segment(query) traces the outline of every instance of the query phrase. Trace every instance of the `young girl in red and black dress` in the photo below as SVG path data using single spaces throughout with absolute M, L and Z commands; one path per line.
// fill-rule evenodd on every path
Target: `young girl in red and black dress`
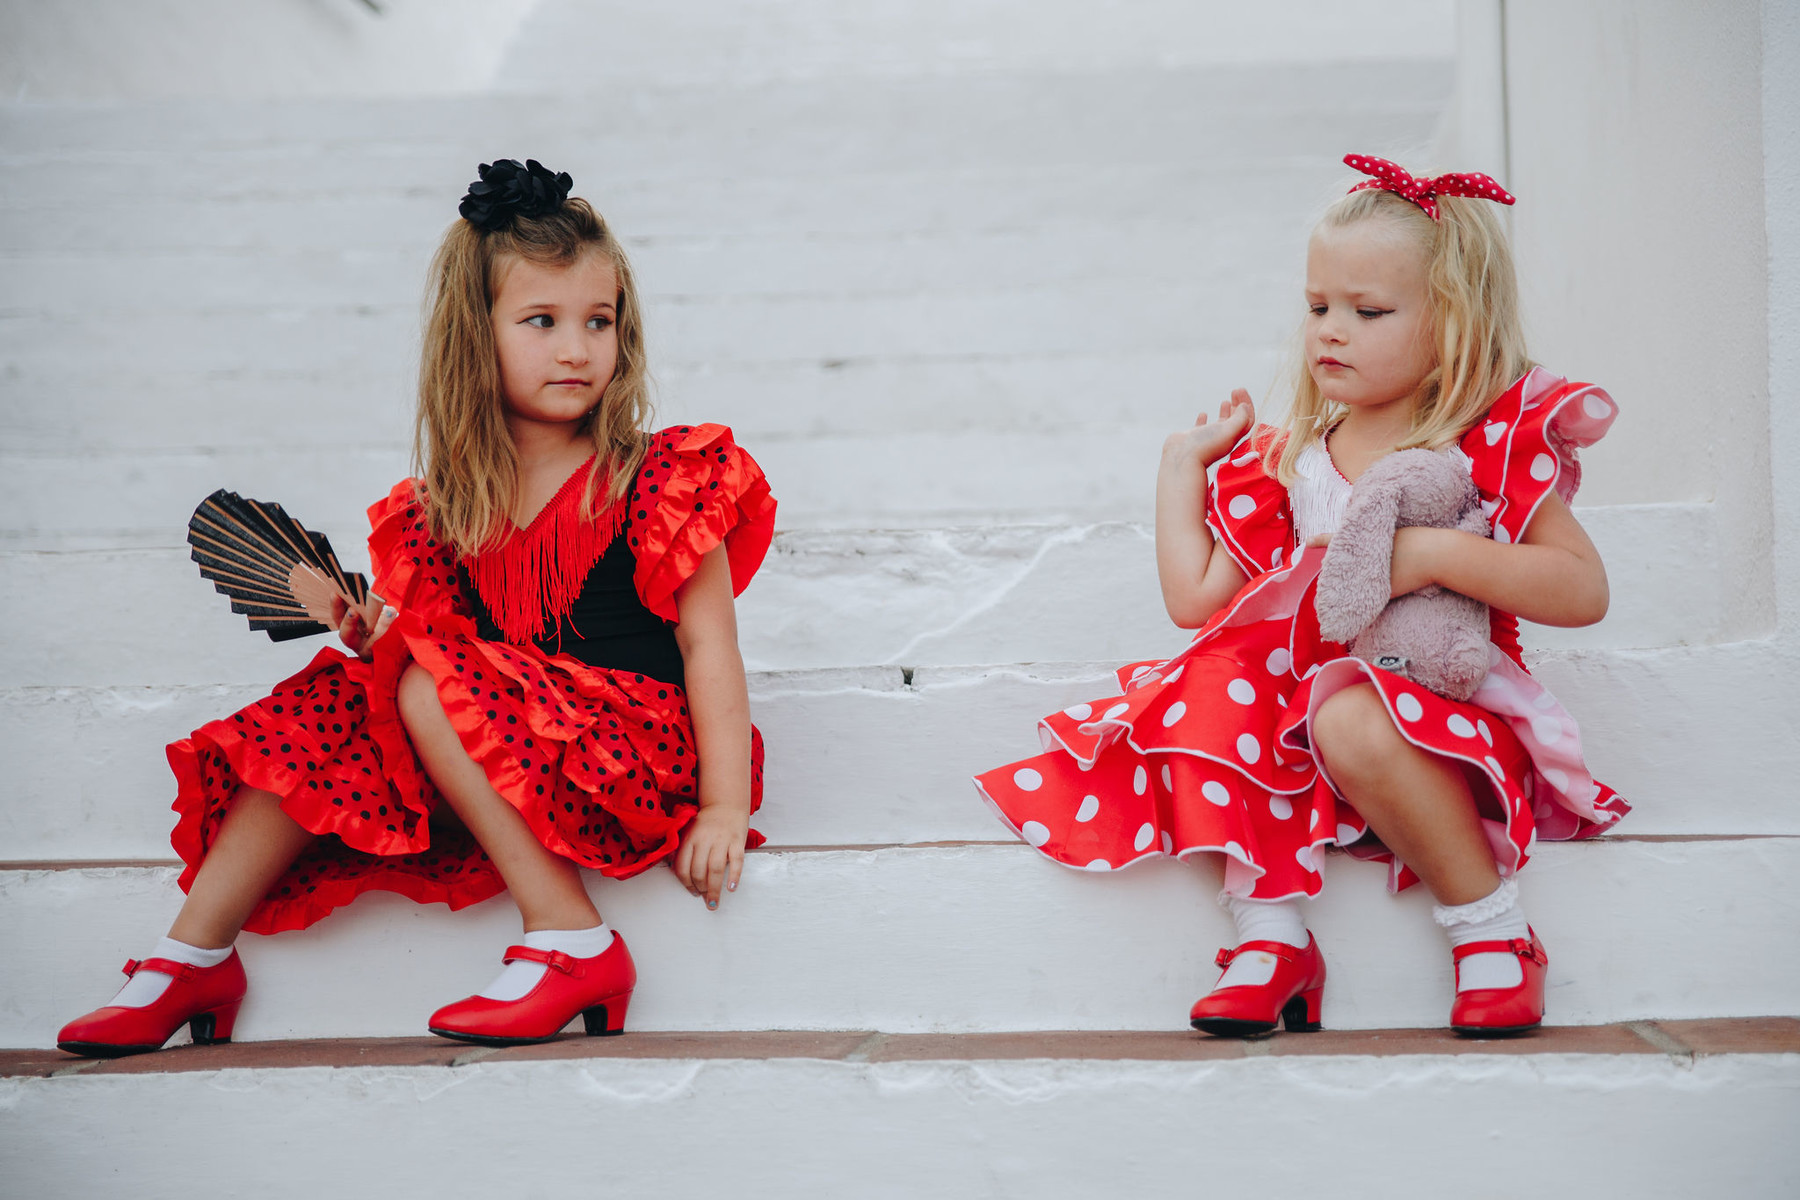
M 157 1049 L 185 1022 L 199 1042 L 228 1041 L 247 983 L 232 942 L 241 928 L 264 934 L 306 927 L 370 889 L 461 907 L 510 891 L 525 931 L 488 987 L 431 1015 L 427 1027 L 442 1036 L 498 1045 L 547 1040 L 580 1014 L 589 1033 L 621 1032 L 636 974 L 623 940 L 603 923 L 582 882 L 581 867 L 623 879 L 664 861 L 710 909 L 737 885 L 761 789 L 761 740 L 751 724 L 732 606 L 769 547 L 776 504 L 757 464 L 716 424 L 642 432 L 650 415 L 639 299 L 619 240 L 563 175 L 505 159 L 483 167 L 435 256 L 421 374 L 416 453 L 423 470 L 370 509 L 374 592 L 368 609 L 343 612 L 339 633 L 356 657 L 327 649 L 267 698 L 168 747 L 179 787 L 174 845 L 184 861 L 185 904 L 151 958 L 127 964 L 128 983 L 109 1005 L 66 1025 L 57 1044 L 74 1053 L 113 1056 Z
M 1049 715 L 1038 725 L 1046 753 L 980 775 L 976 784 L 1021 837 L 1061 864 L 1106 872 L 1152 856 L 1219 855 L 1238 944 L 1219 953 L 1222 977 L 1189 1013 L 1193 1026 L 1223 1036 L 1318 1028 L 1326 965 L 1296 901 L 1320 894 L 1325 848 L 1389 862 L 1391 889 L 1425 883 L 1451 943 L 1458 984 L 1449 1023 L 1462 1034 L 1521 1033 L 1542 1021 L 1547 957 L 1518 903 L 1515 876 L 1539 840 L 1587 837 L 1610 828 L 1629 806 L 1587 770 L 1575 721 L 1524 668 L 1515 618 L 1571 627 L 1599 621 L 1609 602 L 1602 560 L 1567 507 L 1581 479 L 1576 450 L 1601 438 L 1617 414 L 1607 393 L 1534 367 L 1525 353 L 1512 260 L 1494 205 L 1514 201 L 1484 174 L 1416 178 L 1387 161 L 1351 154 L 1345 162 L 1370 176 L 1324 214 L 1309 243 L 1302 352 L 1294 399 L 1282 427 L 1258 426 L 1246 391 L 1166 442 L 1157 481 L 1156 555 L 1165 604 L 1176 625 L 1199 630 L 1181 654 L 1120 669 L 1120 693 Z M 1392 595 L 1436 584 L 1490 605 L 1489 672 L 1470 701 L 1449 700 L 1322 639 L 1313 598 L 1324 550 L 1363 470 L 1384 454 L 1417 446 L 1445 454 L 1469 473 L 1492 525 L 1491 538 L 1451 529 L 1400 528 L 1393 543 Z

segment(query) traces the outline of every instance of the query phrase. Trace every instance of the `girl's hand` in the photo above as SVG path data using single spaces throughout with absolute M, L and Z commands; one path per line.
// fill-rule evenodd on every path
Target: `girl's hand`
M 389 606 L 377 595 L 370 593 L 364 605 L 352 608 L 342 597 L 334 596 L 332 600 L 332 617 L 337 626 L 340 639 L 353 653 L 366 660 L 372 656 L 373 645 L 385 634 L 397 615 L 397 611 Z
M 1196 465 L 1203 470 L 1225 455 L 1255 422 L 1254 404 L 1246 389 L 1233 390 L 1230 398 L 1220 406 L 1216 421 L 1209 422 L 1208 414 L 1201 412 L 1194 426 L 1169 436 L 1164 445 L 1164 464 Z
M 701 808 L 686 833 L 676 854 L 673 865 L 677 878 L 690 893 L 704 898 L 709 909 L 716 909 L 723 891 L 736 891 L 741 876 L 749 825 L 749 811 L 735 811 L 735 806 L 714 805 Z

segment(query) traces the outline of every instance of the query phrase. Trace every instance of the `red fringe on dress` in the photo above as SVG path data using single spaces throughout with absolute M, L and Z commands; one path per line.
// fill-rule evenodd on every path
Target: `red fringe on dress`
M 510 643 L 525 643 L 544 633 L 569 613 L 588 575 L 620 531 L 626 508 L 623 498 L 589 520 L 581 519 L 582 502 L 596 462 L 591 458 L 571 475 L 525 528 L 514 527 L 498 546 L 466 560 L 464 565 L 500 631 Z

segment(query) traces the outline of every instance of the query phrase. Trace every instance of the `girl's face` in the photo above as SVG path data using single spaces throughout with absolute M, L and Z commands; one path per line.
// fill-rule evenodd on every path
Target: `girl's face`
M 615 372 L 618 355 L 616 322 L 619 291 L 615 270 L 605 254 L 589 252 L 567 267 L 547 266 L 519 259 L 497 265 L 502 278 L 490 312 L 509 419 L 548 424 L 577 422 L 596 406 Z
M 1410 404 L 1435 362 L 1423 252 L 1398 230 L 1379 221 L 1363 220 L 1348 225 L 1316 230 L 1309 245 L 1305 296 L 1310 310 L 1303 326 L 1309 373 L 1326 399 L 1358 409 Z

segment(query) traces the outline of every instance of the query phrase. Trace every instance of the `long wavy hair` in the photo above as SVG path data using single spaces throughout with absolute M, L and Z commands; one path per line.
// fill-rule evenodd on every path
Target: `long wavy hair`
M 582 511 L 589 518 L 625 495 L 643 459 L 652 412 L 639 296 L 626 252 L 600 215 L 580 198 L 568 198 L 558 210 L 535 218 L 517 217 L 509 228 L 486 233 L 460 217 L 447 230 L 432 261 L 426 302 L 413 455 L 415 472 L 423 484 L 425 514 L 433 536 L 467 556 L 493 546 L 504 538 L 517 487 L 518 456 L 505 421 L 505 402 L 490 312 L 507 262 L 518 258 L 543 266 L 569 267 L 585 254 L 604 254 L 614 270 L 619 289 L 616 321 L 618 358 L 614 374 L 596 407 L 583 419 L 582 432 L 592 436 L 598 467 L 589 478 Z
M 1526 352 L 1513 259 L 1495 205 L 1485 200 L 1441 196 L 1435 199 L 1441 219 L 1434 221 L 1419 206 L 1391 192 L 1368 188 L 1342 197 L 1325 212 L 1316 229 L 1341 228 L 1361 221 L 1382 220 L 1421 251 L 1425 262 L 1431 338 L 1435 348 L 1433 368 L 1418 387 L 1410 430 L 1395 449 L 1441 448 L 1465 435 L 1501 394 L 1533 365 Z M 1291 365 L 1293 396 L 1282 426 L 1288 436 L 1275 462 L 1264 467 L 1286 486 L 1296 479 L 1295 463 L 1306 445 L 1341 419 L 1348 407 L 1324 399 L 1308 368 L 1309 350 L 1301 335 Z

